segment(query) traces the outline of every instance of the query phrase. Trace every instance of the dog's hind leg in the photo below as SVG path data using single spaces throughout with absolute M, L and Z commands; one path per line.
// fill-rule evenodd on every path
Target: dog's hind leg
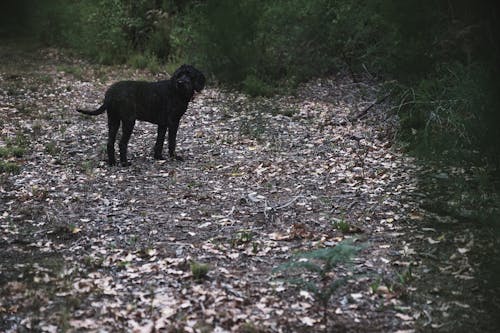
M 128 166 L 131 164 L 127 159 L 127 146 L 135 125 L 135 121 L 122 121 L 122 135 L 119 144 L 120 162 L 122 166 Z
M 164 158 L 162 154 L 165 137 L 166 136 L 167 126 L 163 125 L 159 125 L 157 131 L 157 138 L 156 143 L 154 147 L 154 159 L 161 160 L 165 159 Z
M 117 133 L 120 126 L 120 120 L 118 119 L 112 119 L 114 118 L 108 116 L 108 136 L 107 147 L 108 163 L 111 167 L 112 166 L 116 164 L 115 155 L 115 149 L 114 147 Z

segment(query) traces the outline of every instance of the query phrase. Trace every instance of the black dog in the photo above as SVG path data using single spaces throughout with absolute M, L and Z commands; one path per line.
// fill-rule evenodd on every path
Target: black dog
M 170 80 L 166 80 L 155 82 L 129 81 L 123 81 L 115 83 L 106 91 L 103 105 L 94 111 L 76 110 L 87 115 L 98 115 L 107 111 L 108 121 L 108 133 L 107 152 L 109 165 L 116 165 L 114 144 L 121 121 L 122 127 L 122 136 L 119 143 L 120 162 L 122 166 L 129 166 L 130 164 L 127 159 L 127 146 L 133 130 L 136 120 L 146 121 L 158 125 L 156 143 L 154 147 L 154 159 L 164 159 L 162 155 L 163 146 L 167 129 L 168 129 L 168 149 L 170 158 L 181 160 L 183 159 L 175 154 L 176 136 L 180 120 L 187 109 L 188 104 L 192 98 L 195 91 L 200 92 L 205 86 L 205 76 L 197 69 L 189 65 L 183 65 L 175 71 Z

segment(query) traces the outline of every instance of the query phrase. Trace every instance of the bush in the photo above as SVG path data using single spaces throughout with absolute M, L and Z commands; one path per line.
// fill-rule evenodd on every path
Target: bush
M 183 24 L 185 29 L 177 30 L 178 35 L 174 38 L 183 44 L 187 58 L 192 62 L 200 64 L 210 72 L 214 73 L 222 82 L 239 85 L 249 74 L 253 73 L 259 61 L 259 51 L 256 43 L 257 23 L 262 11 L 262 3 L 257 0 L 236 1 L 226 0 L 210 0 L 192 8 L 186 16 Z
M 147 0 L 131 1 L 115 0 L 99 0 L 68 2 L 60 0 L 48 0 L 42 4 L 38 3 L 33 5 L 32 29 L 38 33 L 38 38 L 47 44 L 52 44 L 60 45 L 74 49 L 99 62 L 109 64 L 126 62 L 131 56 L 135 57 L 137 53 L 147 53 L 150 60 L 152 54 L 157 59 L 167 59 L 171 53 L 170 40 L 170 32 L 172 24 L 166 8 L 172 7 L 166 3 L 159 5 L 155 1 Z
M 488 157 L 493 164 L 499 166 L 500 147 L 492 143 L 500 141 L 500 135 L 495 125 L 500 123 L 500 115 L 496 112 L 500 102 L 493 88 L 495 84 L 490 84 L 492 72 L 478 65 L 465 65 L 458 63 L 440 65 L 438 70 L 427 78 L 423 79 L 413 88 L 404 90 L 400 98 L 402 102 L 398 110 L 401 120 L 400 139 L 409 144 L 409 148 L 421 156 L 429 157 L 447 161 L 454 160 L 460 161 L 465 158 L 471 161 L 478 159 L 474 151 L 479 151 L 482 156 Z
M 273 89 L 273 87 L 260 79 L 256 76 L 252 74 L 249 74 L 242 83 L 243 92 L 251 96 L 271 96 L 279 90 Z
M 132 66 L 136 68 L 143 69 L 147 68 L 148 69 L 152 72 L 158 72 L 160 68 L 160 64 L 158 58 L 153 54 L 149 52 L 145 52 L 147 53 L 138 53 L 134 55 L 129 58 L 128 63 Z
M 311 78 L 338 71 L 341 67 L 349 67 L 353 72 L 364 65 L 373 66 L 376 72 L 389 63 L 390 59 L 385 60 L 387 49 L 391 44 L 389 37 L 393 35 L 395 30 L 391 25 L 384 23 L 380 15 L 374 15 L 374 8 L 381 0 L 368 3 L 356 0 L 344 0 L 333 2 L 325 0 L 295 0 L 263 3 L 257 0 L 233 1 L 226 0 L 222 1 L 210 0 L 192 8 L 185 15 L 182 22 L 174 31 L 175 49 L 181 47 L 189 60 L 199 64 L 217 77 L 222 82 L 257 93 L 252 87 L 261 86 L 263 82 L 270 86 L 293 86 Z M 263 94 L 267 95 L 269 90 L 263 89 Z M 184 45 L 179 45 L 180 40 Z

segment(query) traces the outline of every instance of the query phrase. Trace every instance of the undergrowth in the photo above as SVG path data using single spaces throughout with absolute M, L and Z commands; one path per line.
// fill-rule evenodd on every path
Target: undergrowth
M 327 324 L 327 315 L 328 305 L 331 298 L 339 288 L 345 283 L 346 279 L 339 275 L 345 269 L 341 266 L 350 262 L 352 258 L 362 247 L 354 245 L 354 241 L 350 240 L 346 240 L 333 247 L 318 249 L 307 252 L 302 252 L 295 255 L 287 262 L 277 267 L 275 271 L 284 275 L 287 282 L 299 288 L 309 291 L 313 296 L 319 307 L 323 309 L 323 322 Z

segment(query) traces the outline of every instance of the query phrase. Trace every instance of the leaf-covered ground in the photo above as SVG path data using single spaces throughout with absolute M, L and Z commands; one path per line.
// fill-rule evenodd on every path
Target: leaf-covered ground
M 397 150 L 392 142 L 397 123 L 385 104 L 375 105 L 362 120 L 352 122 L 351 117 L 375 101 L 379 88 L 375 83 L 354 83 L 346 76 L 317 80 L 300 87 L 295 96 L 256 100 L 210 86 L 191 103 L 179 130 L 178 151 L 186 161 L 153 161 L 152 150 L 156 133 L 154 125 L 138 122 L 129 145 L 131 168 L 109 167 L 105 164 L 106 116 L 87 117 L 74 112 L 77 107 L 93 108 L 100 105 L 107 85 L 122 79 L 158 80 L 168 74 L 154 75 L 124 67 L 107 67 L 92 65 L 54 49 L 22 49 L 8 43 L 0 47 L 0 198 L 0 330 L 8 332 L 56 331 L 143 332 L 275 332 L 344 331 L 389 332 L 480 330 L 493 332 L 498 298 L 489 296 L 477 273 L 480 269 L 477 254 L 485 253 L 471 228 L 441 226 L 452 224 L 420 208 L 427 195 L 419 189 L 417 162 Z M 312 291 L 302 290 L 288 280 L 289 272 L 276 269 L 296 254 L 322 248 L 333 248 L 347 238 L 360 248 L 350 263 L 341 263 L 319 279 L 312 271 L 300 272 L 301 281 L 318 282 L 318 289 L 336 281 L 342 281 L 325 306 Z M 193 263 L 208 264 L 208 273 L 199 280 Z M 431 172 L 430 177 L 442 178 L 442 173 Z

